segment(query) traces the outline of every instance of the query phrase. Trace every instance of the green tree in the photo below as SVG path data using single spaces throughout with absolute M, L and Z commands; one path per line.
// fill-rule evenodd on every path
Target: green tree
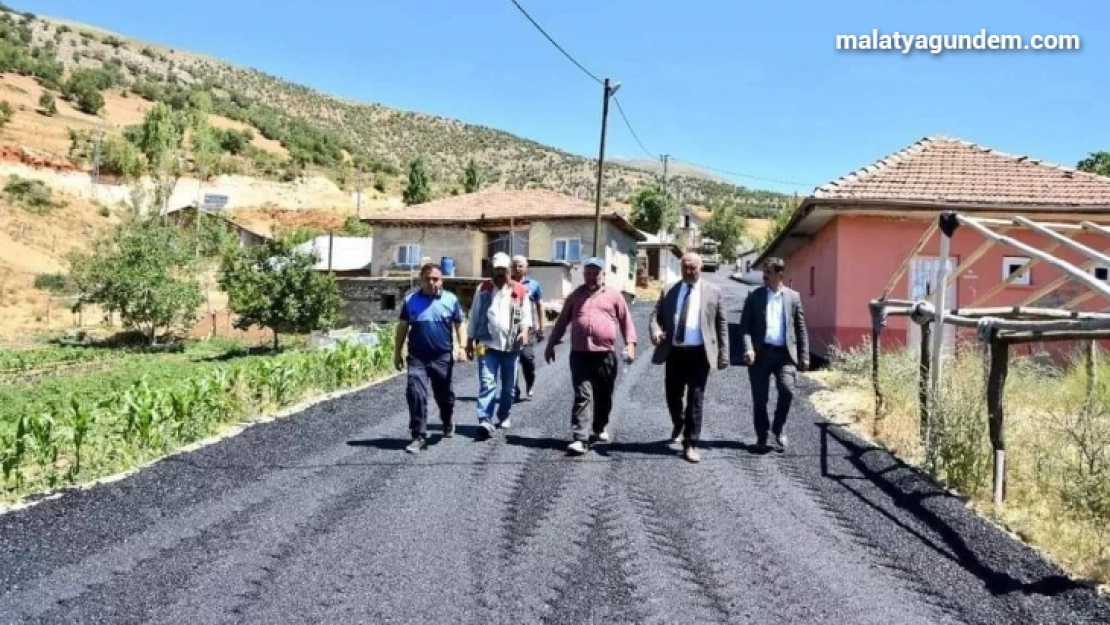
M 191 325 L 195 320 L 195 313 L 203 300 L 200 286 L 195 277 L 195 267 L 191 264 L 192 248 L 182 236 L 176 226 L 156 220 L 133 220 L 122 223 L 108 235 L 96 241 L 91 252 L 76 252 L 70 256 L 70 273 L 80 294 L 80 302 L 101 304 L 105 309 L 119 312 L 126 326 L 140 330 L 148 337 L 151 345 L 156 344 L 158 330 L 176 325 Z
M 337 284 L 333 276 L 313 270 L 317 259 L 313 253 L 296 251 L 293 240 L 279 238 L 258 246 L 238 250 L 224 258 L 219 286 L 229 295 L 229 308 L 239 317 L 234 325 L 242 330 L 254 326 L 270 328 L 274 335 L 274 350 L 279 349 L 279 335 L 329 329 L 336 323 L 340 299 Z
M 355 215 L 350 215 L 345 220 L 343 226 L 343 232 L 348 235 L 360 237 L 370 236 L 372 232 L 371 226 L 363 222 Z
M 57 115 L 58 110 L 54 96 L 50 93 L 44 91 L 40 97 L 39 104 L 45 114 L 49 116 Z
M 636 193 L 630 200 L 633 208 L 631 219 L 633 225 L 642 231 L 652 234 L 672 231 L 678 221 L 677 203 L 671 194 L 659 186 L 649 186 Z
M 1092 152 L 1088 158 L 1084 159 L 1077 164 L 1079 170 L 1104 176 L 1110 176 L 1110 152 L 1104 151 Z
M 729 206 L 720 206 L 714 210 L 710 219 L 702 228 L 702 236 L 718 241 L 720 254 L 724 262 L 731 263 L 736 260 L 737 247 L 740 243 L 746 231 L 746 221 L 736 208 Z
M 482 184 L 482 180 L 481 173 L 475 161 L 471 158 L 466 167 L 464 175 L 464 188 L 466 193 L 473 193 L 479 190 Z
M 410 163 L 408 175 L 408 183 L 403 192 L 403 200 L 406 205 L 413 205 L 428 202 L 431 198 L 431 191 L 424 157 L 422 155 L 417 157 Z
M 166 207 L 181 173 L 179 153 L 183 137 L 183 130 L 179 119 L 166 103 L 157 103 L 148 111 L 138 132 L 137 146 L 146 158 L 148 171 L 154 183 L 154 205 L 163 211 Z

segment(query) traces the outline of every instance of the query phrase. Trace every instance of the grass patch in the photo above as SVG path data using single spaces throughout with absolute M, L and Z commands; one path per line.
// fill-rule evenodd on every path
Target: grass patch
M 1007 456 L 1007 499 L 1004 506 L 996 509 L 991 501 L 992 459 L 986 404 L 986 361 L 982 352 L 971 348 L 946 363 L 942 385 L 933 474 L 942 483 L 968 497 L 974 507 L 1004 523 L 1029 543 L 1045 552 L 1073 575 L 1106 584 L 1110 582 L 1110 366 L 1100 366 L 1094 394 L 1087 396 L 1084 364 L 1081 360 L 1062 368 L 1045 364 L 1038 358 L 1012 356 L 1003 401 L 1006 416 L 1005 433 Z M 910 463 L 925 467 L 925 450 L 921 442 L 917 395 L 918 367 L 916 352 L 884 352 L 880 369 L 880 385 L 885 398 L 885 413 L 876 417 L 873 405 L 856 415 L 858 429 Z M 871 396 L 870 344 L 856 348 L 835 353 L 826 380 L 834 392 Z
M 219 432 L 225 426 L 263 416 L 314 396 L 362 384 L 390 372 L 392 359 L 391 328 L 386 327 L 376 347 L 342 343 L 333 351 L 291 351 L 253 355 L 241 344 L 227 340 L 193 344 L 179 354 L 122 353 L 102 348 L 56 348 L 35 351 L 54 355 L 53 363 L 77 353 L 100 354 L 112 360 L 108 370 L 52 376 L 42 381 L 0 382 L 0 464 L 3 474 L 0 502 L 114 474 L 166 455 L 176 449 Z M 16 362 L 15 353 L 7 352 L 0 356 Z M 49 356 L 37 356 L 40 365 Z

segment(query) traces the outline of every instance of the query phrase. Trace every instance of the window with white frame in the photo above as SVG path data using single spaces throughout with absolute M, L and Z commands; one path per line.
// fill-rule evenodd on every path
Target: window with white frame
M 1014 257 L 1008 256 L 1003 258 L 1003 270 L 1002 279 L 1005 280 L 1028 264 L 1031 260 L 1027 257 Z M 1009 284 L 1021 286 L 1027 286 L 1031 285 L 1031 270 L 1029 270 L 1014 280 Z
M 403 244 L 396 247 L 395 265 L 409 267 L 415 266 L 420 263 L 421 255 L 421 249 L 419 244 Z
M 1092 269 L 1092 273 L 1094 277 L 1098 280 L 1105 282 L 1110 282 L 1110 266 L 1100 265 L 1101 266 L 1096 266 Z
M 581 262 L 581 238 L 558 238 L 554 240 L 554 249 L 553 260 L 574 263 Z

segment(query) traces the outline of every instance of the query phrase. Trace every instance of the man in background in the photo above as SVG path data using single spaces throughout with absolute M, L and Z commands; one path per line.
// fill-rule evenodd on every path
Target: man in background
M 479 392 L 477 403 L 479 434 L 487 438 L 496 432 L 496 428 L 509 429 L 518 362 L 522 348 L 528 342 L 531 317 L 527 312 L 528 298 L 526 287 L 510 279 L 510 257 L 503 253 L 496 253 L 492 259 L 492 278 L 483 282 L 476 292 L 470 311 L 468 357 L 478 356 Z M 495 411 L 498 418 L 497 426 L 492 422 Z
M 673 444 L 681 444 L 684 459 L 694 463 L 700 462 L 701 456 L 697 448 L 701 432 L 704 393 L 713 364 L 722 371 L 729 366 L 728 327 L 719 289 L 701 279 L 701 257 L 695 253 L 687 253 L 681 258 L 682 279 L 662 293 L 651 316 L 650 325 L 653 343 L 656 347 L 655 362 L 665 362 L 665 384 L 667 403 L 673 426 L 671 437 Z
M 800 294 L 784 285 L 785 262 L 780 258 L 771 257 L 765 260 L 763 267 L 763 286 L 752 291 L 746 299 L 741 318 L 741 330 L 745 352 L 744 358 L 749 370 L 754 406 L 754 424 L 757 437 L 757 448 L 767 449 L 769 428 L 774 438 L 774 449 L 780 453 L 785 452 L 788 442 L 784 429 L 795 392 L 798 371 L 809 369 L 809 341 Z M 773 423 L 768 424 L 769 381 L 771 376 L 775 378 L 777 397 Z
M 463 314 L 458 299 L 453 293 L 443 290 L 442 274 L 437 264 L 424 264 L 420 271 L 421 288 L 406 296 L 401 306 L 394 344 L 394 366 L 399 372 L 405 366 L 404 347 L 408 341 L 408 366 L 406 395 L 410 417 L 409 425 L 412 441 L 405 451 L 409 453 L 417 453 L 427 445 L 427 416 L 429 385 L 434 396 L 443 425 L 443 436 L 448 439 L 454 435 L 453 413 L 455 400 L 452 384 L 453 363 L 464 358 Z
M 533 398 L 533 389 L 535 381 L 535 364 L 534 343 L 544 339 L 544 314 L 542 302 L 543 292 L 540 283 L 528 275 L 528 259 L 522 255 L 515 255 L 512 260 L 512 269 L 511 276 L 512 280 L 523 285 L 528 292 L 529 301 L 528 310 L 532 317 L 531 335 L 535 340 L 528 341 L 522 349 L 520 359 L 520 367 L 524 380 L 525 386 L 523 396 L 518 379 L 516 382 L 515 399 L 518 403 L 523 397 L 529 399 Z
M 567 297 L 549 338 L 545 353 L 545 361 L 550 364 L 555 358 L 555 347 L 561 340 L 569 327 L 571 331 L 571 343 L 570 364 L 574 396 L 572 411 L 573 442 L 568 447 L 569 452 L 576 455 L 584 454 L 594 442 L 606 442 L 610 439 L 606 430 L 609 420 L 619 364 L 616 353 L 616 338 L 618 329 L 625 342 L 624 356 L 627 363 L 635 359 L 637 335 L 627 304 L 621 291 L 603 285 L 604 262 L 599 258 L 594 257 L 586 260 L 583 267 L 584 283 Z M 593 413 L 592 423 L 588 413 L 592 404 Z

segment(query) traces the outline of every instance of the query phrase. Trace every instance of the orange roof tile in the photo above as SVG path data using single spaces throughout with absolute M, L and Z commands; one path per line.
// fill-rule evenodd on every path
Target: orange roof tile
M 1110 206 L 1110 178 L 1084 172 L 1024 156 L 1007 154 L 981 145 L 946 136 L 934 136 L 925 138 L 894 154 L 817 188 L 812 199 L 877 201 L 932 202 L 955 204 L 1010 204 L 1026 206 Z
M 593 219 L 595 215 L 595 203 L 557 192 L 546 190 L 508 190 L 492 189 L 432 201 L 363 217 L 362 221 L 370 223 L 440 223 L 519 220 L 570 219 Z M 634 233 L 639 234 L 631 225 L 626 207 L 622 205 L 618 207 L 602 207 L 602 219 L 618 222 L 619 226 Z

